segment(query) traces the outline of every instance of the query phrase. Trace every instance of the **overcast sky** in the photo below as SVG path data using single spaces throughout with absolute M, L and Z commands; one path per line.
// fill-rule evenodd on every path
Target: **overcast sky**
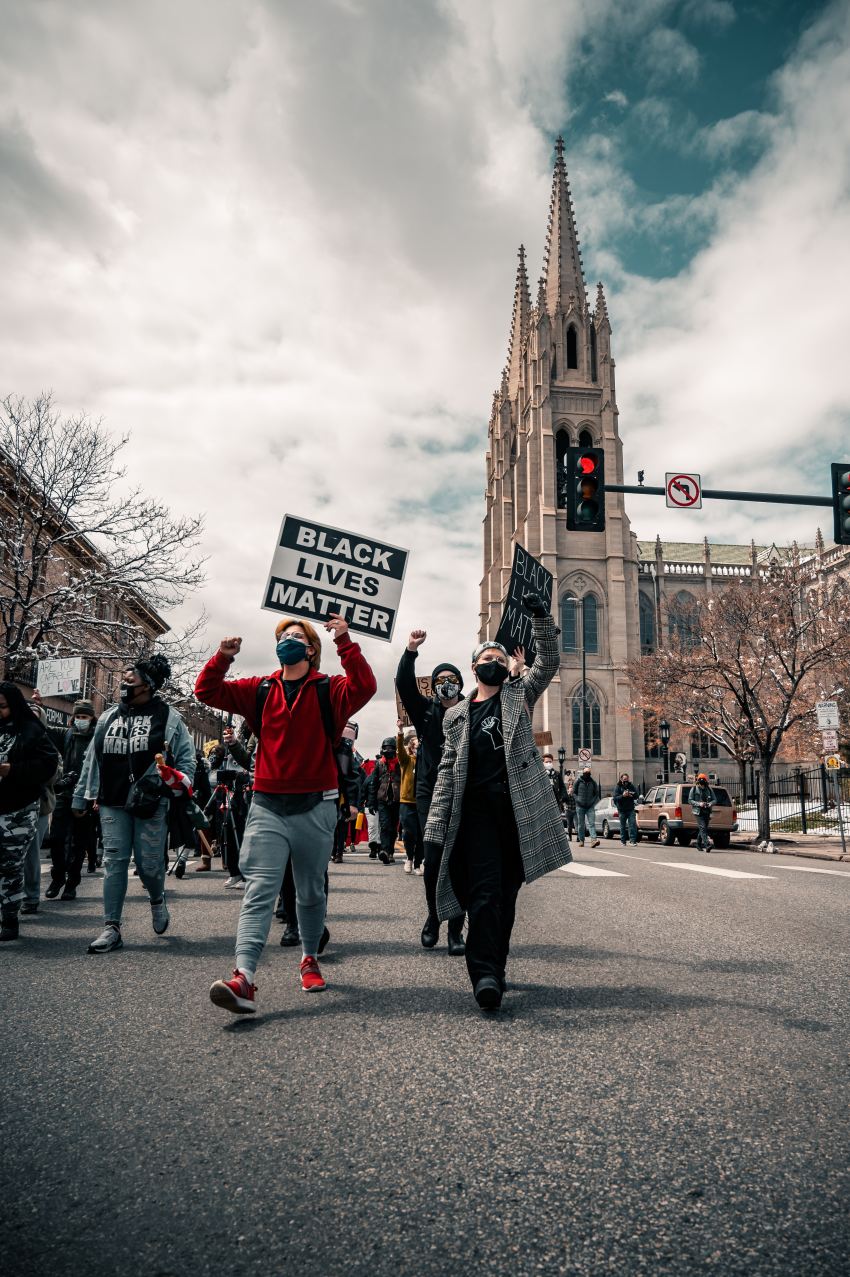
M 409 628 L 422 625 L 432 634 L 420 660 L 426 673 L 442 657 L 466 667 L 477 626 L 487 417 L 506 353 L 518 243 L 525 242 L 533 282 L 541 269 L 555 135 L 563 131 L 589 285 L 604 279 L 611 315 L 627 479 L 641 466 L 652 483 L 670 468 L 701 471 L 707 484 L 828 493 L 828 461 L 848 456 L 850 316 L 850 5 L 774 0 L 492 0 L 277 0 L 148 0 L 125 3 L 0 1 L 0 225 L 2 393 L 53 391 L 58 405 L 100 417 L 113 432 L 131 431 L 131 475 L 182 512 L 207 511 L 208 586 L 185 612 L 207 607 L 211 648 L 225 632 L 244 635 L 243 671 L 265 673 L 273 666 L 274 617 L 258 608 L 281 518 L 288 511 L 373 535 L 412 550 L 395 644 L 365 643 L 379 675 L 380 695 L 363 717 L 368 750 L 393 723 L 392 672 Z M 707 506 L 700 517 L 667 512 L 658 501 L 634 499 L 628 509 L 638 536 L 811 542 L 817 518 L 795 508 Z

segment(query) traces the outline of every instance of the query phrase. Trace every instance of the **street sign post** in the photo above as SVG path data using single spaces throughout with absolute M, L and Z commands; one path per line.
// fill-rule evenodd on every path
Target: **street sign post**
M 822 731 L 822 752 L 826 755 L 835 753 L 839 747 L 839 742 L 838 731 L 833 729 Z
M 701 476 L 697 474 L 688 474 L 677 472 L 667 472 L 665 485 L 666 495 L 666 505 L 671 508 L 698 509 L 702 507 L 702 493 Z
M 839 725 L 839 714 L 838 705 L 835 700 L 816 702 L 817 725 L 820 730 L 831 729 L 838 729 Z
M 827 770 L 836 771 L 842 767 L 842 761 L 840 757 L 836 755 L 826 756 L 825 763 Z
M 592 762 L 592 751 L 587 748 L 579 748 L 577 755 L 578 764 L 582 767 L 589 766 Z

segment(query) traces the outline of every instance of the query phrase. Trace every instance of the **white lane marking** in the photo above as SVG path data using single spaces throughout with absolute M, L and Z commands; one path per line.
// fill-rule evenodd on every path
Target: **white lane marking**
M 773 864 L 772 868 L 790 871 L 825 874 L 843 877 L 850 879 L 850 872 L 839 870 L 806 866 L 802 866 L 779 864 Z
M 666 867 L 678 868 L 713 875 L 736 879 L 771 879 L 773 875 L 751 873 L 713 866 L 697 865 L 685 862 L 663 862 L 653 861 L 652 863 Z
M 605 869 L 592 865 L 581 863 L 574 862 L 560 867 L 562 871 L 570 873 L 580 877 L 601 877 L 605 876 L 628 877 L 629 875 L 618 872 Z

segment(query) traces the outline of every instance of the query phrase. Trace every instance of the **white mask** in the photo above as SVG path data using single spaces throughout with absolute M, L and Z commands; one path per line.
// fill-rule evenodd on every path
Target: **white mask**
M 73 723 L 74 728 L 79 732 L 83 732 L 87 730 L 92 720 L 86 717 L 82 717 L 80 718 L 74 718 Z

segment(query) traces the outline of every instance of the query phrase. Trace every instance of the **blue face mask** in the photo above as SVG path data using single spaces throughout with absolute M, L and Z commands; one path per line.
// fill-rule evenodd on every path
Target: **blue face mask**
M 302 641 L 294 637 L 289 637 L 281 640 L 276 647 L 277 656 L 281 665 L 294 666 L 307 659 L 307 645 Z

